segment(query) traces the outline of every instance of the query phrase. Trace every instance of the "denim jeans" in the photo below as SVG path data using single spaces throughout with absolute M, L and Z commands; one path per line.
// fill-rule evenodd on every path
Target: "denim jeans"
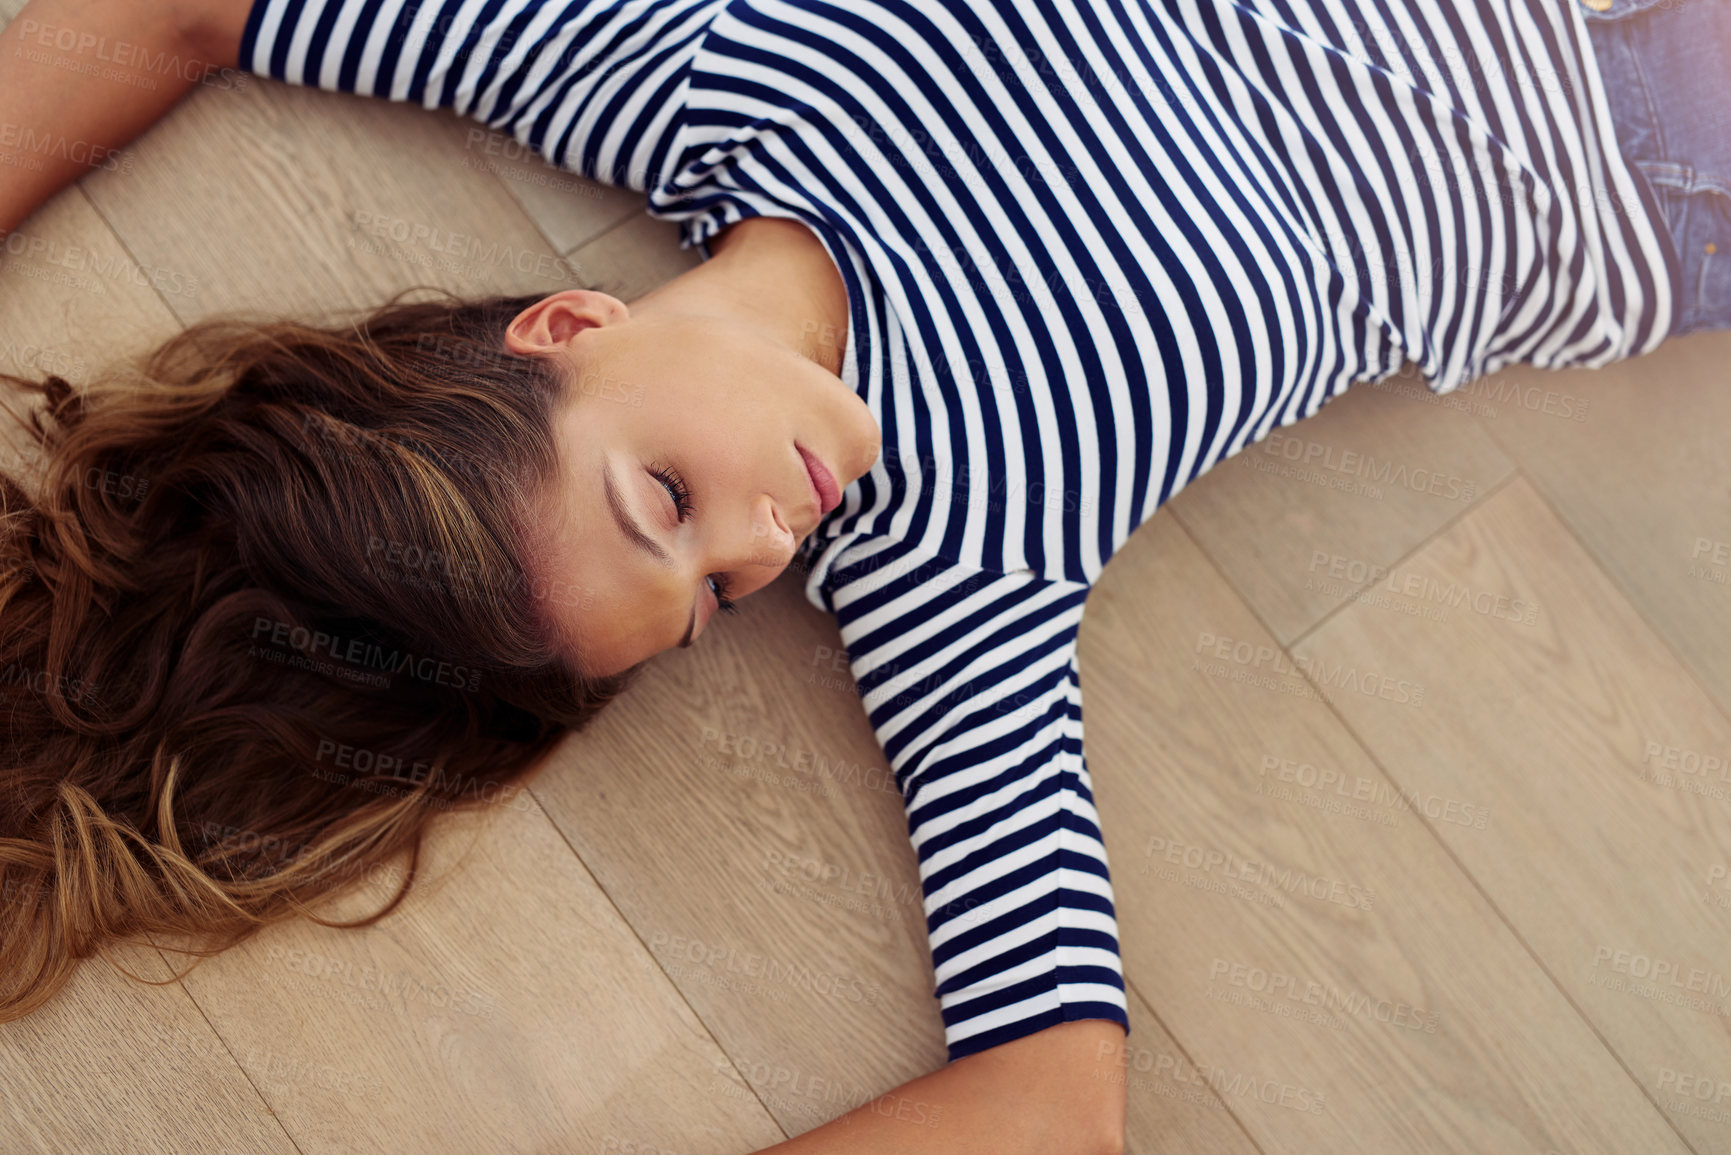
M 1669 337 L 1705 329 L 1731 329 L 1731 0 L 1567 0 L 1580 5 L 1617 133 L 1617 144 L 1635 179 L 1648 183 L 1683 268 L 1683 282 Z
M 1646 181 L 1662 211 L 1663 221 L 1681 261 L 1682 277 L 1671 335 L 1731 327 L 1731 0 L 1607 0 L 1593 0 L 1603 11 L 1581 0 L 1566 0 L 1580 4 L 1601 75 L 1621 153 L 1638 181 Z

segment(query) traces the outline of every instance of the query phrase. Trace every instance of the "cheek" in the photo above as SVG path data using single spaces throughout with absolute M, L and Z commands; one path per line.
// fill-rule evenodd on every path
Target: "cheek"
M 633 631 L 619 617 L 617 609 L 609 608 L 608 602 L 597 600 L 591 602 L 587 609 L 564 610 L 567 632 L 578 655 L 580 664 L 586 668 L 611 673 L 630 665 L 639 656 L 633 652 Z

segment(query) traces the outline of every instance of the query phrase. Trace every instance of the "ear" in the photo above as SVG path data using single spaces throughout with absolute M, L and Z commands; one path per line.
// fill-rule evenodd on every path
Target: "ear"
M 574 337 L 586 330 L 623 322 L 629 318 L 627 306 L 615 297 L 593 290 L 569 289 L 554 293 L 527 307 L 512 320 L 506 330 L 505 343 L 508 350 L 519 355 L 545 353 L 567 344 Z

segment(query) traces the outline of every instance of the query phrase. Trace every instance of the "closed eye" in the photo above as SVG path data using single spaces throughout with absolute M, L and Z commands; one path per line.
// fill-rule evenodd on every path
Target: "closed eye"
M 658 479 L 673 499 L 677 519 L 681 524 L 695 511 L 691 501 L 689 488 L 679 473 L 670 466 L 651 466 L 649 472 Z
M 656 465 L 650 467 L 650 471 L 668 492 L 674 503 L 677 520 L 682 523 L 694 513 L 689 487 L 679 473 L 670 466 Z M 739 613 L 736 603 L 729 597 L 729 582 L 725 574 L 709 574 L 705 579 L 716 599 L 719 611 L 732 614 Z

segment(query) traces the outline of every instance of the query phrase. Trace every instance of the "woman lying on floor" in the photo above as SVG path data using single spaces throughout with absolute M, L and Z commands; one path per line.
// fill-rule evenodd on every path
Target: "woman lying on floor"
M 1124 1146 L 1125 1088 L 1112 1074 L 1128 1023 L 1111 887 L 1084 755 L 1076 642 L 1085 600 L 1112 554 L 1184 484 L 1343 391 L 1413 364 L 1438 394 L 1509 365 L 1602 366 L 1731 317 L 1725 200 L 1727 143 L 1695 113 L 1727 104 L 1724 52 L 1731 6 L 1601 0 L 1424 0 L 1384 7 L 1333 0 L 490 0 L 31 0 L 0 50 L 0 120 L 48 137 L 119 147 L 167 112 L 197 77 L 143 89 L 92 83 L 53 61 L 85 34 L 284 81 L 456 110 L 590 179 L 634 188 L 709 259 L 637 301 L 581 289 L 504 300 L 395 302 L 350 325 L 201 323 L 86 395 L 51 377 L 33 437 L 45 455 L 39 493 L 8 482 L 0 561 L 0 667 L 34 673 L 0 684 L 12 725 L 0 776 L 0 882 L 28 899 L 0 927 L 0 1019 L 27 1015 L 62 987 L 76 961 L 121 938 L 187 932 L 230 944 L 419 844 L 437 796 L 470 797 L 525 776 L 564 731 L 584 725 L 659 651 L 699 642 L 715 617 L 798 561 L 810 601 L 835 614 L 865 708 L 905 797 L 950 1064 L 893 1092 L 941 1106 L 945 1126 L 925 1132 L 863 1108 L 773 1150 L 1104 1153 Z M 0 229 L 12 229 L 81 170 L 70 157 L 0 166 Z M 306 770 L 327 740 L 390 754 L 379 780 L 412 782 L 408 796 L 333 789 Z M 432 580 L 377 552 L 380 540 L 441 559 Z M 1602 79 L 1601 68 L 1648 68 L 1648 99 Z M 146 481 L 136 493 L 83 485 L 90 470 Z

